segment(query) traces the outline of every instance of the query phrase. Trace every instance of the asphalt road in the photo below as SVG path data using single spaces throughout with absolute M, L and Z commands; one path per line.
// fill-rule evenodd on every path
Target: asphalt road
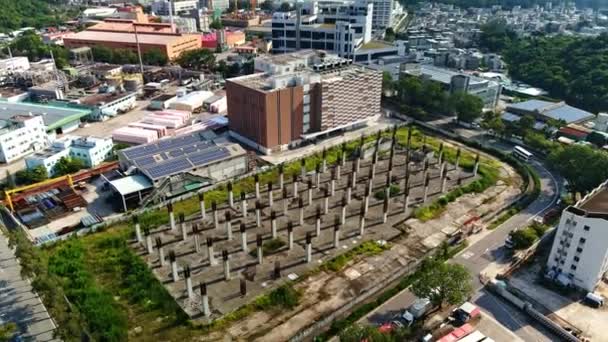
M 473 284 L 475 293 L 472 299 L 483 311 L 525 341 L 552 341 L 555 337 L 541 327 L 534 325 L 524 314 L 492 294 L 483 291 L 483 287 L 477 275 L 492 263 L 508 262 L 509 258 L 508 252 L 504 247 L 504 242 L 507 236 L 512 230 L 523 227 L 536 216 L 542 214 L 553 206 L 559 195 L 562 182 L 559 176 L 551 174 L 539 161 L 532 161 L 531 164 L 539 174 L 541 183 L 541 195 L 525 209 L 511 218 L 484 237 L 461 252 L 450 261 L 464 265 L 474 276 Z M 415 299 L 414 295 L 406 289 L 392 298 L 363 318 L 360 322 L 375 325 L 379 325 L 387 321 L 401 310 L 410 306 Z M 489 143 L 501 149 L 508 149 L 513 148 L 502 143 L 483 140 L 485 144 Z M 457 132 L 460 134 L 477 140 L 476 131 L 466 130 L 468 132 Z
M 29 282 L 21 277 L 20 273 L 21 268 L 13 252 L 8 246 L 6 239 L 0 233 L 0 324 L 4 324 L 10 322 L 17 324 L 18 328 L 18 335 L 25 341 L 59 341 L 53 338 L 53 333 L 55 327 L 39 297 L 33 290 Z

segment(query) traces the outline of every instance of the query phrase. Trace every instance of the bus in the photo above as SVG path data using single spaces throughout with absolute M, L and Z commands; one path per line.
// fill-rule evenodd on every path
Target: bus
M 531 153 L 525 149 L 519 146 L 515 146 L 513 150 L 513 155 L 517 158 L 521 160 L 526 162 L 530 160 L 531 157 L 532 159 L 532 153 Z

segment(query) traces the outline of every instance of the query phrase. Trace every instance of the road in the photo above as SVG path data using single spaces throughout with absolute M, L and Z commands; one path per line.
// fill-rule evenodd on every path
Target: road
M 477 275 L 492 264 L 508 263 L 509 255 L 503 246 L 507 235 L 514 229 L 523 227 L 537 215 L 541 215 L 553 205 L 559 196 L 562 180 L 556 175 L 551 174 L 539 161 L 532 161 L 531 164 L 540 176 L 541 186 L 541 194 L 533 203 L 479 240 L 465 249 L 451 260 L 464 266 L 470 271 L 473 276 L 474 295 L 472 299 L 484 312 L 512 331 L 519 337 L 526 341 L 550 341 L 554 339 L 546 330 L 530 322 L 525 314 L 510 306 L 493 295 L 485 291 Z M 401 310 L 408 307 L 414 302 L 415 296 L 406 289 L 392 298 L 363 318 L 360 322 L 375 325 L 384 323 Z M 456 132 L 470 139 L 481 140 L 475 131 L 468 130 L 460 131 Z M 485 140 L 482 141 L 502 149 L 513 148 L 501 143 Z
M 0 324 L 11 322 L 16 323 L 18 327 L 18 334 L 26 341 L 58 341 L 53 336 L 55 325 L 38 296 L 33 290 L 28 280 L 23 279 L 20 274 L 21 268 L 14 254 L 13 250 L 9 248 L 8 244 L 4 236 L 0 234 Z

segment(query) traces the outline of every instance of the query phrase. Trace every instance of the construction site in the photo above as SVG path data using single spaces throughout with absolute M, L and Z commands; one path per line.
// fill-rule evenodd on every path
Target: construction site
M 254 193 L 233 193 L 231 183 L 227 185 L 228 203 L 220 204 L 206 202 L 204 193 L 199 193 L 200 213 L 187 217 L 175 212 L 171 204 L 167 205 L 168 225 L 141 228 L 138 218 L 134 218 L 136 238 L 132 246 L 146 261 L 155 275 L 190 317 L 206 322 L 220 318 L 286 282 L 295 282 L 306 291 L 306 304 L 315 307 L 300 324 L 313 321 L 326 310 L 372 288 L 389 277 L 399 276 L 411 269 L 426 255 L 445 240 L 455 243 L 475 231 L 468 223 L 481 212 L 495 210 L 497 203 L 489 203 L 488 198 L 494 198 L 500 204 L 514 199 L 520 189 L 504 185 L 492 189 L 487 195 L 470 198 L 440 224 L 424 223 L 413 217 L 415 210 L 432 202 L 455 188 L 469 184 L 479 178 L 479 155 L 473 165 L 463 168 L 460 164 L 460 148 L 451 164 L 446 161 L 442 148 L 434 151 L 424 145 L 418 150 L 397 144 L 393 140 L 377 141 L 369 146 L 361 145 L 360 154 L 342 157 L 334 166 L 327 165 L 325 158 L 311 173 L 302 165 L 301 172 L 288 176 L 280 166 L 276 183 L 261 184 L 256 176 Z M 380 255 L 367 258 L 359 266 L 349 268 L 339 280 L 325 274 L 317 275 L 315 271 L 334 258 L 372 243 L 385 251 Z M 232 327 L 230 334 L 244 338 L 269 320 L 258 315 Z M 286 340 L 301 327 L 294 326 L 285 330 L 273 330 L 272 340 Z M 317 305 L 323 296 L 335 296 L 324 300 L 322 305 Z M 339 284 L 335 292 L 330 289 Z

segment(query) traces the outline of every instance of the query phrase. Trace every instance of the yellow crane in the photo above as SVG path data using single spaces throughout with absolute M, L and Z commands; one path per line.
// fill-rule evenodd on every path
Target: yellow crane
M 4 191 L 5 197 L 5 201 L 11 212 L 14 212 L 14 207 L 13 202 L 11 196 L 12 194 L 32 189 L 43 186 L 48 184 L 55 183 L 62 181 L 67 180 L 68 185 L 72 188 L 74 187 L 72 176 L 68 174 L 68 175 L 57 177 L 33 184 L 17 188 Z

